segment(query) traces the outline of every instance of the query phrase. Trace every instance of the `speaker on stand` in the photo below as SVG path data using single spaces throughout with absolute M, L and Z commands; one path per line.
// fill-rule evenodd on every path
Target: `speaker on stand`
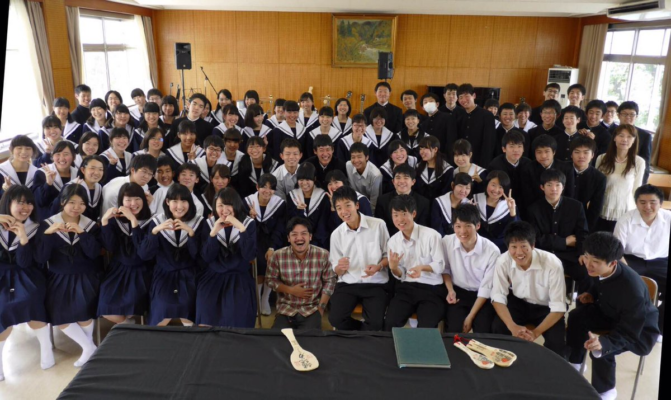
M 393 53 L 389 52 L 379 52 L 378 59 L 378 79 L 392 79 L 394 74 L 393 59 Z
M 176 68 L 181 71 L 181 78 L 183 91 L 182 92 L 183 111 L 187 109 L 186 104 L 186 93 L 184 81 L 184 69 L 192 69 L 191 48 L 191 43 L 175 43 L 175 54 Z

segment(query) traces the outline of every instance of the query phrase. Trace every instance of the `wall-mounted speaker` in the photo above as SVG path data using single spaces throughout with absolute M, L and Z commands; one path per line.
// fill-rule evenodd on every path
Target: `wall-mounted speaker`
M 176 67 L 178 70 L 183 69 L 188 69 L 188 70 L 192 69 L 191 50 L 191 43 L 175 43 L 175 53 Z
M 393 53 L 389 52 L 379 52 L 378 61 L 378 79 L 392 79 L 394 74 L 393 59 Z

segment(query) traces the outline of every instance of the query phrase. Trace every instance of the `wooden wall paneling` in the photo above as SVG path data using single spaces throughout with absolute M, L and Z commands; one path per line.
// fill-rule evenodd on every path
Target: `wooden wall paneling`
M 548 72 L 547 68 L 538 68 L 533 70 L 532 78 L 529 95 L 527 97 L 527 103 L 534 107 L 539 106 L 543 103 L 544 99 L 543 92 L 546 85 L 547 84 Z
M 333 68 L 329 65 L 321 65 L 321 73 L 320 98 L 330 94 L 332 101 L 330 106 L 335 107 L 335 100 L 341 97 L 345 97 L 348 91 L 352 91 L 352 96 L 350 100 L 352 107 L 353 115 L 354 111 L 358 111 L 358 104 L 360 104 L 360 97 L 362 88 L 363 68 Z
M 447 68 L 447 78 L 444 84 L 451 83 L 455 83 L 458 85 L 464 83 L 470 83 L 474 86 L 488 86 L 490 79 L 490 68 Z
M 447 69 L 444 67 L 405 67 L 404 82 L 403 90 L 415 90 L 418 94 L 418 105 L 420 97 L 427 92 L 427 86 L 431 85 L 444 86 L 447 82 Z M 393 96 L 399 101 L 402 91 L 400 91 Z
M 563 65 L 573 65 L 573 57 L 575 49 L 576 38 L 580 32 L 579 20 L 572 18 L 538 18 L 538 26 L 535 50 L 535 55 L 534 68 L 549 68 L 556 64 Z
M 56 97 L 63 97 L 67 98 L 70 102 L 72 111 L 78 104 L 74 96 L 74 88 L 72 76 L 72 68 L 60 68 L 58 69 L 53 69 L 52 71 L 54 82 L 54 89 Z M 95 96 L 104 97 L 104 94 L 99 93 Z
M 287 100 L 293 100 L 297 101 L 302 93 L 308 91 L 309 86 L 313 86 L 313 96 L 316 98 L 322 96 L 323 91 L 320 86 L 321 82 L 321 69 L 319 65 L 303 64 L 281 64 L 279 67 L 279 93 Z
M 65 6 L 63 0 L 53 0 L 43 2 L 42 7 L 45 21 L 45 25 L 50 54 L 50 59 L 52 66 L 52 72 L 54 80 L 54 86 L 55 96 L 68 98 L 74 108 L 75 103 L 73 82 L 67 31 L 67 22 L 65 10 Z
M 183 10 L 178 11 L 163 11 L 155 13 L 156 17 L 154 23 L 158 32 L 156 46 L 162 50 L 158 53 L 158 57 L 157 61 L 162 62 L 172 61 L 174 66 L 175 53 L 174 52 L 174 43 L 181 42 L 192 43 L 192 61 L 193 63 L 195 53 L 199 51 L 195 44 L 195 40 L 193 11 Z
M 365 108 L 373 104 L 377 101 L 375 94 L 375 85 L 382 80 L 377 79 L 377 69 L 365 68 L 367 69 L 362 69 L 362 84 L 361 93 L 366 94 Z M 405 67 L 396 67 L 394 73 L 394 78 L 387 81 L 392 88 L 392 90 L 389 101 L 393 104 L 402 107 L 400 96 L 405 87 L 404 77 L 405 75 Z M 361 102 L 357 101 L 357 112 L 360 104 Z
M 280 74 L 280 69 L 278 64 L 265 64 L 261 63 L 247 64 L 238 63 L 237 66 L 237 89 L 233 94 L 236 99 L 244 99 L 244 93 L 248 90 L 256 90 L 261 98 L 268 97 L 268 95 L 272 95 L 274 99 L 281 98 L 285 95 L 279 89 L 279 83 L 283 78 Z M 261 105 L 266 112 L 269 107 L 265 102 Z
M 332 65 L 332 43 L 333 37 L 332 26 L 332 13 L 320 13 L 319 16 L 320 45 L 319 58 L 319 64 L 324 65 Z
M 534 59 L 536 44 L 536 40 L 538 25 L 538 19 L 531 17 L 494 17 L 493 39 L 491 63 L 492 68 L 530 68 L 534 66 Z
M 319 64 L 320 60 L 321 30 L 319 14 L 315 13 L 278 13 L 279 30 L 278 34 L 279 40 L 279 64 Z
M 236 99 L 242 99 L 243 93 L 239 93 L 238 80 L 238 63 L 199 63 L 198 67 L 195 71 L 196 87 L 201 93 L 205 93 L 205 88 L 207 88 L 207 97 L 212 104 L 213 110 L 216 109 L 217 99 L 217 94 L 212 88 L 209 83 L 205 82 L 204 77 L 200 69 L 201 64 L 211 80 L 213 85 L 217 91 L 225 88 L 231 91 Z
M 516 104 L 520 102 L 520 97 L 528 98 L 533 94 L 531 91 L 531 84 L 533 76 L 533 70 L 529 69 L 491 69 L 490 74 L 489 85 L 493 87 L 501 87 L 501 95 L 500 102 L 510 102 Z
M 396 30 L 396 39 L 395 48 L 392 50 L 393 54 L 393 61 L 395 67 L 400 67 L 405 66 L 408 59 L 406 51 L 406 48 L 408 40 L 408 20 L 412 17 L 408 15 L 398 15 L 397 19 Z
M 408 15 L 399 21 L 399 25 L 403 30 L 399 29 L 398 42 L 403 43 L 403 59 L 399 58 L 400 65 L 404 66 L 423 67 L 447 67 L 450 54 L 450 42 L 448 39 L 450 34 L 451 16 L 445 15 Z
M 277 63 L 279 56 L 279 40 L 278 35 L 279 25 L 277 12 L 235 12 L 236 24 L 237 62 L 242 64 L 245 63 Z M 224 31 L 230 32 L 229 28 Z
M 495 40 L 498 45 L 499 38 L 494 38 L 493 34 L 494 18 L 482 16 L 459 16 L 451 19 L 450 28 L 450 32 L 448 40 L 449 46 L 449 50 L 448 67 L 475 68 L 491 65 L 491 53 Z
M 227 63 L 233 63 L 237 62 L 237 54 L 236 50 L 238 46 L 235 36 L 231 33 L 237 30 L 235 13 L 222 11 L 193 11 L 193 32 L 194 37 L 193 48 L 197 53 L 197 59 L 198 63 L 208 63 L 214 62 Z M 194 66 L 194 68 L 200 69 L 200 64 Z

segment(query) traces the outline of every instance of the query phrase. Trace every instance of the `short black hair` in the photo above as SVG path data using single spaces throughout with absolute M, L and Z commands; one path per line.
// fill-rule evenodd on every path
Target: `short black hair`
M 591 109 L 596 108 L 600 110 L 605 114 L 607 110 L 607 107 L 605 103 L 601 100 L 595 99 L 596 100 L 591 100 L 587 105 L 585 109 L 586 112 L 590 110 Z
M 403 115 L 403 120 L 404 122 L 406 118 L 410 117 L 414 117 L 419 118 L 419 112 L 415 109 L 409 109 L 405 111 Z
M 404 211 L 410 213 L 417 211 L 417 206 L 416 201 L 412 195 L 399 195 L 394 197 L 391 201 L 389 206 L 391 211 Z
M 223 107 L 222 111 L 222 115 L 234 115 L 239 116 L 239 110 L 237 106 L 233 103 L 230 103 Z
M 299 102 L 310 100 L 314 103 L 314 97 L 311 92 L 304 92 L 300 95 Z M 314 106 L 314 104 L 313 103 L 313 108 Z
M 202 93 L 195 93 L 189 97 L 188 102 L 190 103 L 197 99 L 201 100 L 203 103 L 204 104 L 206 103 L 207 99 Z
M 181 121 L 178 126 L 178 135 L 180 134 L 187 133 L 191 133 L 195 134 L 196 132 L 196 127 L 195 123 L 187 119 Z
M 505 171 L 499 170 L 493 170 L 488 173 L 485 180 L 485 188 L 487 187 L 490 181 L 494 179 L 498 179 L 500 186 L 502 186 L 505 193 L 509 191 L 511 185 L 511 181 L 509 175 Z
M 532 151 L 535 152 L 538 148 L 542 148 L 547 147 L 552 149 L 553 153 L 556 153 L 557 147 L 557 143 L 555 138 L 547 134 L 541 134 L 533 140 L 532 145 Z
M 625 110 L 632 110 L 636 112 L 637 115 L 639 112 L 639 107 L 637 103 L 633 101 L 625 101 L 618 106 L 617 111 L 618 114 Z
M 570 105 L 563 109 L 563 115 L 565 118 L 566 114 L 572 114 L 578 119 L 580 119 L 581 114 L 583 113 L 581 109 L 579 107 Z
M 102 151 L 100 138 L 97 133 L 98 132 L 91 131 L 87 131 L 82 135 L 80 139 L 77 147 L 77 151 L 79 155 L 83 156 L 85 155 L 84 151 L 83 144 L 88 142 L 92 139 L 96 140 L 98 144 L 98 149 L 96 153 L 97 154 L 98 154 Z
M 518 114 L 525 111 L 531 112 L 532 109 L 530 105 L 526 103 L 519 103 L 517 107 L 515 109 L 515 113 Z
M 339 98 L 334 104 L 334 109 L 337 114 L 337 109 L 340 103 L 344 102 L 348 106 L 348 110 L 346 114 L 346 116 L 348 116 L 349 117 L 352 111 L 352 109 L 350 101 L 346 98 Z
M 3 194 L 0 200 L 0 214 L 7 215 L 11 215 L 11 203 L 14 201 L 23 201 L 34 206 L 29 218 L 34 222 L 39 222 L 37 214 L 37 208 L 33 192 L 26 186 L 18 184 L 12 184 Z
M 246 99 L 250 98 L 255 99 L 257 104 L 260 103 L 260 98 L 258 92 L 255 90 L 247 90 L 244 95 L 243 100 Z
M 490 107 L 494 107 L 498 108 L 499 106 L 499 102 L 497 99 L 493 98 L 490 98 L 486 100 L 484 104 L 484 108 L 486 109 Z
M 90 155 L 83 157 L 83 158 L 79 167 L 80 170 L 88 166 L 88 164 L 92 161 L 96 161 L 100 163 L 103 168 L 103 174 L 101 178 L 100 177 L 100 182 L 103 182 L 105 178 L 105 164 L 106 166 L 105 160 L 102 156 L 98 155 Z
M 242 136 L 239 130 L 235 128 L 230 128 L 225 131 L 223 135 L 223 139 L 224 143 L 228 141 L 232 141 L 239 142 L 242 140 Z
M 564 187 L 566 184 L 566 178 L 565 174 L 561 171 L 554 168 L 550 168 L 545 170 L 541 173 L 540 180 L 541 185 L 544 185 L 549 182 L 554 181 L 561 183 Z
M 288 237 L 290 233 L 296 226 L 301 225 L 307 228 L 309 234 L 313 234 L 313 229 L 310 220 L 304 217 L 293 217 L 287 222 L 286 227 Z
M 345 173 L 337 169 L 330 171 L 326 174 L 324 181 L 325 184 L 336 181 L 342 182 L 344 186 L 350 186 L 349 181 Z
M 403 100 L 403 96 L 408 95 L 409 95 L 413 96 L 416 101 L 418 99 L 418 95 L 416 91 L 412 90 L 406 90 L 402 92 L 400 98 L 401 102 Z
M 156 103 L 151 102 L 147 102 L 144 107 L 143 109 L 143 113 L 156 113 L 160 114 L 160 108 L 158 104 Z
M 624 249 L 622 244 L 612 233 L 600 231 L 599 232 L 595 232 L 586 237 L 582 245 L 584 253 L 588 254 L 600 260 L 602 260 L 608 263 L 620 260 L 624 255 Z
M 179 104 L 177 100 L 174 96 L 170 95 L 168 95 L 163 97 L 161 102 L 163 107 L 163 105 L 172 105 L 174 109 L 173 108 L 172 116 L 178 116 L 180 113 Z
M 130 114 L 129 107 L 124 104 L 119 104 L 115 110 L 114 112 L 115 116 L 117 114 Z
M 134 97 L 143 96 L 144 98 L 145 94 L 144 91 L 140 88 L 136 88 L 131 91 L 131 98 L 136 98 Z
M 562 111 L 561 105 L 557 100 L 551 99 L 543 102 L 541 106 L 541 111 L 545 110 L 546 109 L 550 109 L 554 110 L 557 116 L 561 114 L 561 109 Z
M 296 101 L 291 100 L 287 100 L 284 104 L 284 108 L 285 112 L 298 112 L 300 109 L 300 107 Z
M 262 139 L 264 138 L 260 136 L 252 136 L 247 140 L 246 145 L 245 145 L 247 149 L 251 146 L 253 145 L 257 145 L 265 149 L 267 146 L 266 142 Z
M 617 102 L 610 100 L 612 101 L 607 101 L 605 104 L 607 108 L 614 107 L 617 109 L 619 105 L 618 104 Z
M 69 184 L 64 186 L 60 193 L 59 198 L 60 211 L 62 212 L 65 205 L 73 196 L 77 196 L 81 198 L 88 207 L 88 190 L 83 187 L 85 186 L 78 184 Z
M 141 199 L 143 205 L 137 217 L 138 220 L 142 221 L 151 218 L 152 214 L 145 194 L 143 188 L 136 183 L 132 182 L 128 182 L 123 184 L 119 190 L 117 199 L 117 203 L 119 207 L 123 205 L 123 197 L 137 197 Z M 124 217 L 121 217 L 124 222 L 128 220 Z
M 189 171 L 193 172 L 196 176 L 198 178 L 200 178 L 201 173 L 201 169 L 200 168 L 197 164 L 191 163 L 182 163 L 178 168 L 176 173 L 177 179 L 181 173 L 185 171 Z
M 284 108 L 284 105 L 286 101 L 287 100 L 283 98 L 279 98 L 275 100 L 274 107 L 280 107 Z
M 427 93 L 426 93 L 421 97 L 420 102 L 423 106 L 424 101 L 426 98 L 430 98 L 434 100 L 437 103 L 441 102 L 440 101 L 439 97 L 434 93 L 429 92 Z
M 49 115 L 43 119 L 42 122 L 42 128 L 44 129 L 50 127 L 57 127 L 62 131 L 63 127 L 61 122 L 59 118 L 54 115 Z
M 449 91 L 458 91 L 459 87 L 456 83 L 449 83 L 444 87 L 443 92 L 443 94 L 447 93 Z
M 334 109 L 329 106 L 323 106 L 319 111 L 318 116 L 322 116 L 322 115 L 330 117 L 334 117 Z
M 203 147 L 206 149 L 210 146 L 218 147 L 223 150 L 225 145 L 224 146 L 224 142 L 222 138 L 216 135 L 210 135 L 205 138 L 203 143 Z
M 76 155 L 76 151 L 75 147 L 73 143 L 67 140 L 60 140 L 54 147 L 52 151 L 52 156 L 56 154 L 60 153 L 66 149 L 69 149 L 73 157 L 73 165 L 74 163 L 74 158 Z
M 411 151 L 407 145 L 403 140 L 399 139 L 394 139 L 389 143 L 388 148 L 388 155 L 390 158 L 392 154 L 397 150 L 401 148 L 405 150 L 408 155 L 410 155 Z
M 273 174 L 269 173 L 263 173 L 259 178 L 258 183 L 257 183 L 259 188 L 263 188 L 264 187 L 268 184 L 270 184 L 272 190 L 276 190 L 277 186 L 277 179 Z
M 358 201 L 358 194 L 354 189 L 349 186 L 344 185 L 336 190 L 333 194 L 332 199 L 332 205 L 335 207 L 338 201 L 347 201 L 347 200 L 351 201 L 356 205 Z
M 11 140 L 9 148 L 11 153 L 15 147 L 30 147 L 32 150 L 32 158 L 34 159 L 38 153 L 38 149 L 32 139 L 26 135 L 17 135 Z
M 163 98 L 163 94 L 162 93 L 159 89 L 155 88 L 151 88 L 153 89 L 148 90 L 147 94 L 147 98 L 155 96 L 160 96 L 158 97 Z
M 375 87 L 375 91 L 377 91 L 379 87 L 386 87 L 391 93 L 392 89 L 391 86 L 389 83 L 385 82 L 378 82 Z
M 105 94 L 104 99 L 107 106 L 109 110 L 109 102 L 108 100 L 110 95 L 114 94 L 119 100 L 120 103 L 123 104 L 123 99 L 121 95 L 118 91 L 114 90 L 110 90 Z
M 133 157 L 130 163 L 130 169 L 136 171 L 143 168 L 147 168 L 151 171 L 152 175 L 156 172 L 157 166 L 157 159 L 150 154 L 140 154 Z
M 182 221 L 190 221 L 196 217 L 197 212 L 195 204 L 191 193 L 187 187 L 176 182 L 171 185 L 168 189 L 162 206 L 165 216 L 169 219 L 174 219 L 173 215 L 169 208 L 168 201 L 173 200 L 180 200 L 187 201 L 189 205 L 186 215 L 182 219 Z
M 502 144 L 501 142 L 502 147 L 506 147 L 508 143 L 509 144 L 513 144 L 524 145 L 525 141 L 525 134 L 518 130 L 514 128 L 503 135 L 502 140 Z
M 513 103 L 508 102 L 501 104 L 498 110 L 499 117 L 500 116 L 503 110 L 513 110 L 511 111 L 515 112 L 515 106 Z
M 298 187 L 298 181 L 303 180 L 310 180 L 314 182 L 316 179 L 316 168 L 312 163 L 306 162 L 301 164 L 298 168 L 296 172 L 296 187 Z
M 313 142 L 313 150 L 317 150 L 320 147 L 330 147 L 334 150 L 334 145 L 332 140 L 329 135 L 320 134 L 315 137 L 315 138 Z
M 585 147 L 592 151 L 593 155 L 596 153 L 597 147 L 595 140 L 589 137 L 583 135 L 579 135 L 574 139 L 570 141 L 569 148 L 571 153 L 576 149 L 581 147 Z
M 505 230 L 504 235 L 504 241 L 507 247 L 509 246 L 511 242 L 519 242 L 524 241 L 528 242 L 531 246 L 535 246 L 535 242 L 536 236 L 535 231 L 532 225 L 525 221 L 520 220 L 509 223 Z
M 647 195 L 649 194 L 656 195 L 661 203 L 664 201 L 664 193 L 660 188 L 650 184 L 646 184 L 639 187 L 635 190 L 634 197 L 636 202 L 641 195 Z
M 459 185 L 467 185 L 472 186 L 473 179 L 468 173 L 462 172 L 457 172 L 459 173 L 455 174 L 452 182 L 454 186 Z
M 557 83 L 555 82 L 551 82 L 553 83 L 549 83 L 545 86 L 544 91 L 547 91 L 548 89 L 553 88 L 559 90 L 561 89 L 560 85 Z
M 457 95 L 459 96 L 463 94 L 468 94 L 472 95 L 475 94 L 474 88 L 472 84 L 468 83 L 464 83 L 460 85 L 459 86 L 457 90 Z
M 296 148 L 302 153 L 301 145 L 299 141 L 294 138 L 286 138 L 281 142 L 280 149 L 280 153 L 283 153 L 286 148 Z
M 458 220 L 464 223 L 471 224 L 477 226 L 481 221 L 480 212 L 476 205 L 468 203 L 461 203 L 453 210 L 452 219 L 454 225 Z
M 579 83 L 575 83 L 577 84 L 570 85 L 567 91 L 567 93 L 569 93 L 573 90 L 576 89 L 580 90 L 580 91 L 583 96 L 586 94 L 586 90 L 585 86 Z
M 370 117 L 371 123 L 376 118 L 381 118 L 386 120 L 387 118 L 387 113 L 385 109 L 379 106 L 377 106 L 372 109 L 370 113 Z
M 359 114 L 354 115 L 352 118 L 352 123 L 362 123 L 367 124 L 367 120 L 364 114 L 359 113 Z
M 412 180 L 416 179 L 416 170 L 408 164 L 404 163 L 399 165 L 394 168 L 393 173 L 393 178 L 394 178 L 398 175 L 405 175 L 409 176 Z
M 472 146 L 470 142 L 468 140 L 464 139 L 459 139 L 453 143 L 453 154 L 456 155 L 468 155 L 473 152 L 472 151 Z
M 350 150 L 350 156 L 354 153 L 362 153 L 365 155 L 364 156 L 368 157 L 370 153 L 370 149 L 366 145 L 361 142 L 356 142 L 351 145 Z
M 164 154 L 158 157 L 156 164 L 156 169 L 160 168 L 161 167 L 168 166 L 172 169 L 171 170 L 175 171 L 175 167 L 172 158 Z M 139 157 L 139 155 L 134 157 L 134 159 L 138 157 Z
M 116 127 L 111 130 L 109 137 L 110 142 L 114 139 L 116 138 L 123 137 L 130 139 L 130 135 L 126 129 L 124 128 L 120 128 Z
M 75 95 L 79 95 L 80 93 L 85 92 L 91 93 L 91 88 L 85 84 L 80 84 L 75 87 Z

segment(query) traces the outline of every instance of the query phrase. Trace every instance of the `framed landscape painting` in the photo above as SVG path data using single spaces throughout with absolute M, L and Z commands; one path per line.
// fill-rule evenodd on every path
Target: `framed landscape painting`
M 368 67 L 372 68 L 377 66 L 378 52 L 394 52 L 396 32 L 397 16 L 393 15 L 367 15 L 345 14 L 333 14 L 333 50 L 332 63 L 334 67 Z

